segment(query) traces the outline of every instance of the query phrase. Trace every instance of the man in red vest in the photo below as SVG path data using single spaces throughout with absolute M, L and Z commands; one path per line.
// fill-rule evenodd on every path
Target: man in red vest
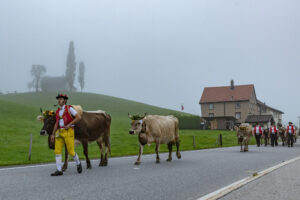
M 54 141 L 55 139 L 55 146 L 56 162 L 57 170 L 50 176 L 59 176 L 63 175 L 62 168 L 62 152 L 63 146 L 66 146 L 68 152 L 73 158 L 76 163 L 77 167 L 77 172 L 80 173 L 82 172 L 82 167 L 79 158 L 74 149 L 74 127 L 77 122 L 80 121 L 81 117 L 73 107 L 67 104 L 68 96 L 65 94 L 59 94 L 56 98 L 58 102 L 59 107 L 56 112 L 56 122 L 51 136 L 51 140 Z
M 289 122 L 289 126 L 288 124 L 286 132 L 287 133 L 288 141 L 288 147 L 293 147 L 295 132 L 295 127 L 294 127 L 292 122 Z
M 274 147 L 274 145 L 278 146 L 277 139 L 278 135 L 278 131 L 276 125 L 275 127 L 274 123 L 272 123 L 270 128 L 269 131 L 271 139 L 271 146 Z
M 263 133 L 262 127 L 257 123 L 256 124 L 253 129 L 253 134 L 255 135 L 257 146 L 260 147 L 260 140 Z

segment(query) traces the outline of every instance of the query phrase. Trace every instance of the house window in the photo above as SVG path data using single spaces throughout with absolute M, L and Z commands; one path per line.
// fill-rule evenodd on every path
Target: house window
M 213 110 L 214 108 L 214 104 L 209 104 L 209 110 Z
M 236 102 L 235 104 L 235 108 L 238 109 L 242 108 L 241 107 L 240 102 Z
M 241 112 L 236 112 L 235 114 L 235 118 L 239 120 L 240 118 L 241 120 Z
M 214 113 L 209 113 L 209 117 L 214 117 Z

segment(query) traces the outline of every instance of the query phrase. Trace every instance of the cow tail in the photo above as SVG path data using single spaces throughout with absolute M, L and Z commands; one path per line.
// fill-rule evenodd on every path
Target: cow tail
M 175 123 L 175 137 L 176 143 L 180 144 L 178 143 L 180 143 L 179 134 L 179 120 L 177 119 Z
M 106 118 L 108 119 L 107 122 L 107 126 L 108 130 L 106 131 L 108 131 L 107 135 L 108 139 L 107 137 L 108 141 L 108 149 L 110 157 L 111 155 L 111 147 L 110 132 L 111 120 L 111 116 L 108 114 L 106 114 Z

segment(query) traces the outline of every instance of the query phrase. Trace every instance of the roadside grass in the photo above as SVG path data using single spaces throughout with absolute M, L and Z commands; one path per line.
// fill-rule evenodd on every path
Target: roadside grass
M 0 166 L 54 162 L 54 152 L 48 148 L 47 141 L 47 137 L 39 136 L 39 131 L 42 127 L 42 123 L 36 120 L 37 115 L 39 115 L 39 107 L 56 109 L 52 105 L 56 103 L 54 93 L 25 93 L 21 94 L 0 95 Z M 80 105 L 86 110 L 92 110 L 101 109 L 106 111 L 112 116 L 111 137 L 111 157 L 130 155 L 137 155 L 139 146 L 136 134 L 133 136 L 128 133 L 130 127 L 130 121 L 127 116 L 128 112 L 136 114 L 137 113 L 161 114 L 165 115 L 176 112 L 171 110 L 156 107 L 140 103 L 112 97 L 102 95 L 83 93 L 72 93 L 70 103 L 75 102 Z M 221 132 L 223 136 L 223 147 L 238 145 L 235 132 L 226 131 L 180 130 L 181 150 L 188 150 L 212 148 L 217 148 L 217 137 Z M 89 144 L 89 154 L 90 158 L 100 158 L 100 153 L 99 148 L 95 142 Z M 28 160 L 29 142 L 31 132 L 33 136 L 33 140 L 31 161 Z M 144 148 L 144 154 L 154 153 L 155 144 Z M 81 145 L 76 147 L 76 151 L 79 155 L 81 159 L 85 159 L 83 154 Z M 160 152 L 167 152 L 167 145 L 161 145 Z M 193 147 L 193 135 L 195 139 L 196 148 Z M 176 149 L 174 145 L 173 152 Z

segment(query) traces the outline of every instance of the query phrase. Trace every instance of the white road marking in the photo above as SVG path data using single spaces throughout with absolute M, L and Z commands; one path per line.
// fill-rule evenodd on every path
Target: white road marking
M 202 197 L 197 199 L 198 200 L 216 200 L 230 193 L 251 182 L 280 168 L 284 166 L 294 162 L 298 160 L 300 160 L 300 156 L 287 161 L 286 161 L 274 166 L 264 170 L 256 174 L 258 175 L 254 176 L 250 176 L 238 181 L 231 184 L 218 190 L 208 194 Z
M 1 168 L 0 167 L 0 171 L 8 170 L 19 169 L 31 168 L 42 167 L 46 166 L 57 165 L 53 163 L 52 164 L 48 164 L 36 165 L 27 166 L 17 167 Z
M 0 171 L 10 170 L 19 169 L 34 168 L 39 167 L 43 167 L 55 165 L 55 163 L 51 163 L 47 164 L 39 164 L 26 166 L 12 167 L 8 167 L 0 168 Z M 213 148 L 209 149 L 197 150 L 182 151 L 185 152 L 190 153 L 194 153 L 206 151 L 213 151 L 223 149 L 221 148 Z M 131 156 L 115 157 L 109 159 L 130 159 L 137 158 L 137 155 L 133 156 Z M 146 154 L 142 156 L 147 158 L 155 156 L 155 154 Z M 99 161 L 99 159 L 94 159 L 90 161 L 92 162 Z M 165 152 L 163 153 L 161 153 L 161 155 L 168 154 Z M 233 148 L 231 147 L 223 147 L 226 148 Z M 69 163 L 73 163 L 75 162 L 70 162 L 69 160 Z

